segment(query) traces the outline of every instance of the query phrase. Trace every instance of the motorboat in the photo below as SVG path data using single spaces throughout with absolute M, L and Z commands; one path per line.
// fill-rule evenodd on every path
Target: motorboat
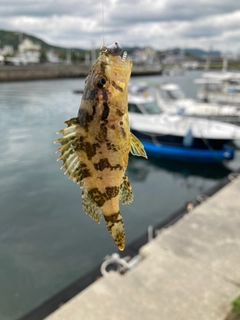
M 165 113 L 172 114 L 176 114 L 194 117 L 204 118 L 232 123 L 240 123 L 240 107 L 228 105 L 220 105 L 212 103 L 201 102 L 191 99 L 187 98 L 184 93 L 177 84 L 173 83 L 169 83 L 156 86 L 156 100 L 159 106 Z
M 199 85 L 197 92 L 197 98 L 203 101 L 210 102 L 225 104 L 235 105 L 240 106 L 240 73 L 228 72 L 223 72 L 218 73 L 214 72 L 209 72 L 203 73 L 202 77 L 194 81 L 195 84 Z
M 153 96 L 149 95 L 148 97 L 132 95 L 129 95 L 129 99 L 128 103 L 130 126 L 131 130 L 142 142 L 148 154 L 157 157 L 166 157 L 181 160 L 187 160 L 201 162 L 209 162 L 227 160 L 233 159 L 234 155 L 234 149 L 229 146 L 230 142 L 236 139 L 240 139 L 240 127 L 234 125 L 205 119 L 201 119 L 176 115 L 170 115 L 162 112 Z

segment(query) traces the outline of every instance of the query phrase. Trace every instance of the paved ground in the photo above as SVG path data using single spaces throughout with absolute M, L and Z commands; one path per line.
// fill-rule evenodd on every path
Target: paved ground
M 240 292 L 240 180 L 235 180 L 169 228 L 165 229 L 152 241 L 143 247 L 140 252 L 144 259 L 136 267 L 122 276 L 116 273 L 111 273 L 107 278 L 101 278 L 64 305 L 58 310 L 46 318 L 46 320 L 141 320 L 149 319 L 154 320 L 224 320 L 230 308 L 230 303 Z

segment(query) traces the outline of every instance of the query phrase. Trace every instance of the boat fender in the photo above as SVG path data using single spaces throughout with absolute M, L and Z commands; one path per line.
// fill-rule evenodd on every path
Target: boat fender
M 193 144 L 194 137 L 193 137 L 191 128 L 189 128 L 186 133 L 183 139 L 183 146 L 186 147 L 190 148 Z
M 178 108 L 177 113 L 179 116 L 180 116 L 184 115 L 185 110 L 182 106 L 181 108 Z

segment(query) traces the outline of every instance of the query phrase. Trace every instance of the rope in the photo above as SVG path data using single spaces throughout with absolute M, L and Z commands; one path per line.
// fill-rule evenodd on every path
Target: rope
M 102 264 L 100 270 L 102 275 L 106 277 L 107 275 L 108 277 L 109 273 L 107 270 L 107 267 L 111 265 L 113 265 L 117 266 L 117 270 L 116 270 L 119 274 L 123 274 L 127 271 L 133 268 L 142 258 L 138 255 L 134 256 L 131 260 L 131 257 L 128 256 L 123 258 L 120 258 L 120 256 L 118 253 L 114 253 L 110 256 L 106 256 L 105 259 L 105 260 Z
M 240 178 L 240 173 L 230 173 L 228 176 L 229 181 L 232 181 Z

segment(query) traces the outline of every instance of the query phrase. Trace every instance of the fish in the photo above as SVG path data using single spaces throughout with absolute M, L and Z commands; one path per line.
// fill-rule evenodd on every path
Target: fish
M 130 131 L 128 112 L 128 84 L 131 73 L 132 63 L 127 57 L 126 51 L 121 58 L 122 46 L 116 41 L 111 46 L 102 46 L 98 57 L 91 69 L 86 79 L 81 102 L 77 117 L 72 118 L 64 122 L 68 126 L 56 133 L 63 135 L 54 143 L 61 143 L 60 147 L 56 152 L 62 153 L 58 159 L 63 161 L 62 167 L 72 180 L 78 184 L 82 190 L 82 207 L 86 214 L 99 223 L 103 215 L 107 228 L 120 251 L 124 250 L 125 244 L 124 222 L 120 211 L 119 201 L 123 204 L 131 203 L 133 199 L 133 194 L 131 185 L 126 174 L 126 170 L 128 165 L 129 153 L 147 158 L 143 145 Z

